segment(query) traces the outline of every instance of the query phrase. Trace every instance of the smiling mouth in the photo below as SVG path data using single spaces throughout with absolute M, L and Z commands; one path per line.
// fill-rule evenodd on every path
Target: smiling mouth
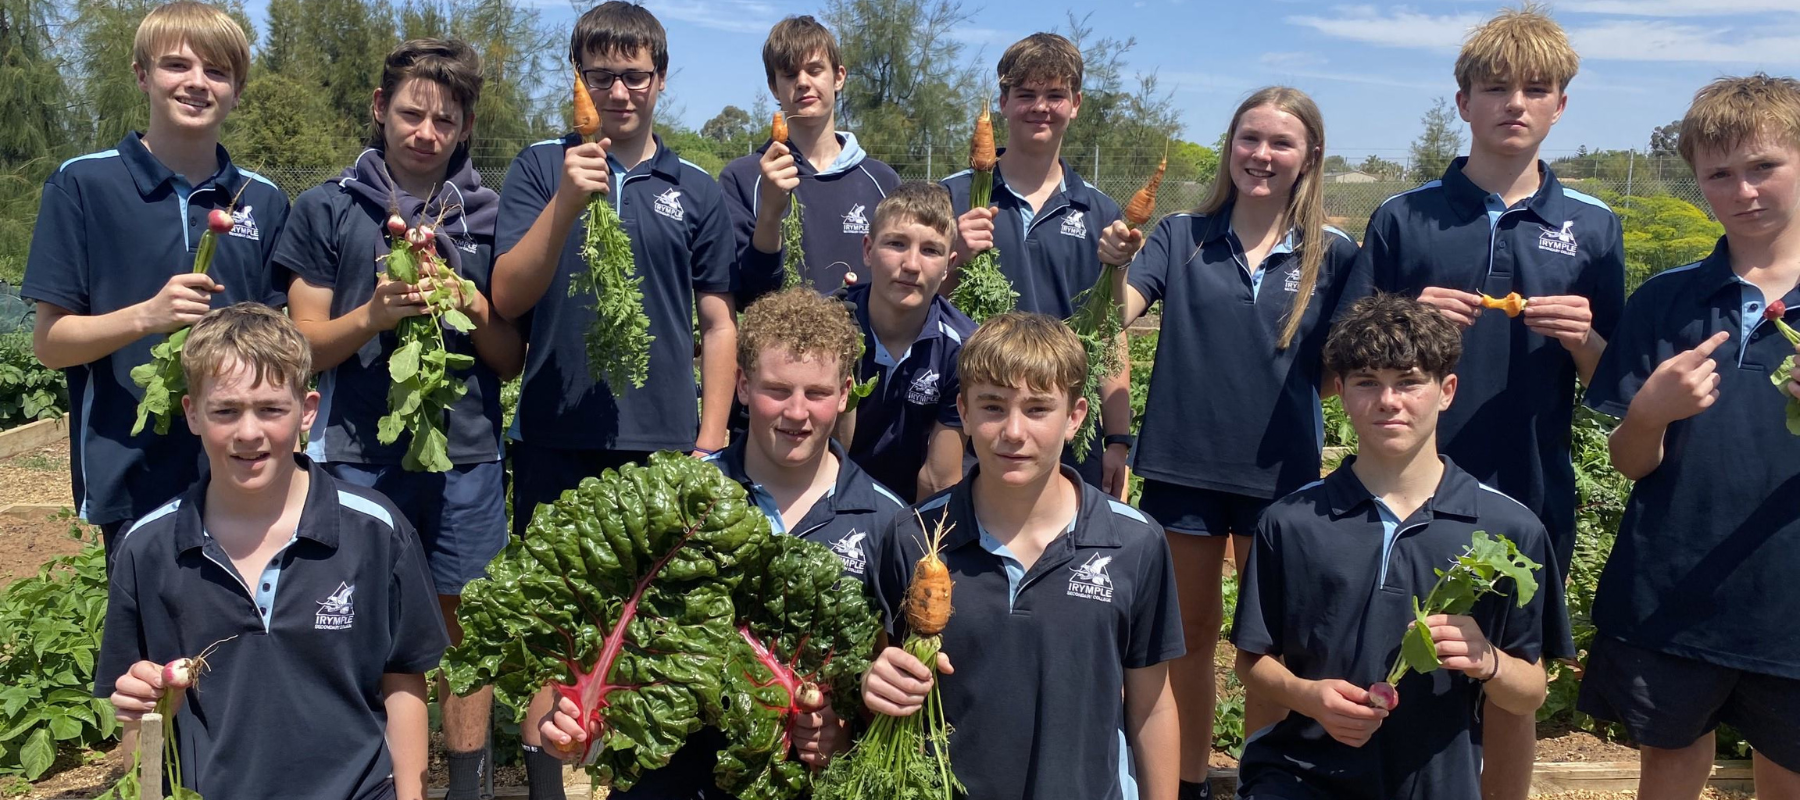
M 210 102 L 201 99 L 191 98 L 177 98 L 177 102 L 182 105 L 192 108 L 203 110 L 211 106 Z
M 246 455 L 240 454 L 234 454 L 230 457 L 235 461 L 248 465 L 253 465 L 262 463 L 266 461 L 270 458 L 270 454 L 266 452 Z
M 1243 171 L 1252 177 L 1263 179 L 1273 178 L 1275 175 L 1274 171 L 1251 168 L 1247 168 Z

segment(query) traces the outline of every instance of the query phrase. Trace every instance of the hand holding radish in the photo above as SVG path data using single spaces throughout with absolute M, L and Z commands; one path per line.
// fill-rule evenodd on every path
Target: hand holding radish
M 821 768 L 827 764 L 832 756 L 850 748 L 849 733 L 844 723 L 829 706 L 825 705 L 817 711 L 802 714 L 795 718 L 793 736 L 794 746 L 801 762 L 815 768 Z
M 781 142 L 772 142 L 759 161 L 759 167 L 763 178 L 759 188 L 760 203 L 759 208 L 767 208 L 777 212 L 784 211 L 787 198 L 800 184 L 798 165 L 788 145 Z
M 1557 340 L 1566 348 L 1573 350 L 1584 345 L 1592 333 L 1593 315 L 1588 298 L 1573 295 L 1535 297 L 1529 298 L 1523 312 L 1526 326 L 1537 333 Z
M 1473 325 L 1482 312 L 1481 295 L 1442 287 L 1428 287 L 1423 290 L 1418 299 L 1421 303 L 1433 307 L 1460 327 L 1466 328 Z
M 901 717 L 912 715 L 921 709 L 932 687 L 932 672 L 919 660 L 901 648 L 891 646 L 882 651 L 865 676 L 863 689 L 864 703 L 872 711 L 890 716 Z M 948 655 L 939 651 L 937 658 L 937 673 L 952 674 L 953 669 Z
M 205 274 L 188 272 L 172 276 L 158 293 L 140 306 L 146 330 L 153 333 L 169 333 L 191 325 L 196 322 L 209 311 L 212 294 L 223 291 L 224 287 Z
M 134 664 L 115 683 L 115 692 L 108 698 L 116 709 L 115 717 L 122 722 L 136 722 L 146 713 L 157 710 L 157 704 L 163 698 L 166 685 L 164 678 L 164 665 L 142 659 Z
M 1103 264 L 1115 266 L 1124 266 L 1129 264 L 1144 244 L 1144 235 L 1142 230 L 1128 226 L 1123 220 L 1116 220 L 1102 232 L 1098 248 L 1098 256 Z
M 403 319 L 428 313 L 424 293 L 419 286 L 388 278 L 384 275 L 378 275 L 374 294 L 365 306 L 371 325 L 377 330 L 383 331 L 394 330 Z
M 1632 400 L 1628 413 L 1638 414 L 1648 422 L 1664 425 L 1695 416 L 1716 402 L 1721 377 L 1717 372 L 1717 362 L 1711 357 L 1714 351 L 1731 339 L 1729 331 L 1719 331 L 1692 349 L 1682 352 L 1658 365 Z
M 990 249 L 995 246 L 994 233 L 995 228 L 994 220 L 998 212 L 997 208 L 990 206 L 970 209 L 957 219 L 957 235 L 961 246 L 957 251 L 965 257 Z
M 1389 711 L 1367 705 L 1369 692 L 1346 681 L 1333 679 L 1312 682 L 1301 696 L 1300 712 L 1318 722 L 1333 739 L 1352 747 L 1360 747 L 1367 743 L 1388 715 Z
M 607 149 L 610 145 L 610 139 L 602 139 L 597 142 L 589 142 L 567 149 L 564 154 L 563 170 L 558 190 L 559 198 L 577 207 L 583 207 L 594 194 L 608 194 L 611 188 L 610 169 L 607 160 Z
M 1500 655 L 1471 616 L 1437 614 L 1426 617 L 1426 622 L 1443 668 L 1459 670 L 1475 679 L 1490 679 L 1496 674 Z

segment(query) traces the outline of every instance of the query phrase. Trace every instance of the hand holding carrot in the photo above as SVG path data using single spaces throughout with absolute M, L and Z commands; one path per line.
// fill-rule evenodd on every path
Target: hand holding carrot
M 1473 325 L 1482 312 L 1481 295 L 1442 287 L 1426 287 L 1418 298 L 1421 303 L 1433 307 L 1460 327 L 1466 328 Z
M 1129 264 L 1144 244 L 1144 235 L 1141 229 L 1129 226 L 1122 220 L 1117 220 L 1102 231 L 1097 252 L 1102 263 L 1115 266 L 1124 266 Z
M 995 227 L 994 220 L 998 213 L 997 207 L 972 208 L 957 219 L 957 234 L 959 245 L 955 251 L 965 258 L 995 246 L 994 233 Z
M 1729 331 L 1719 331 L 1692 349 L 1682 352 L 1658 365 L 1632 400 L 1627 415 L 1636 415 L 1649 423 L 1664 425 L 1695 416 L 1716 402 L 1721 377 L 1717 372 L 1717 362 L 1711 357 L 1714 351 L 1731 339 Z
M 171 277 L 157 294 L 139 306 L 148 333 L 169 333 L 194 324 L 209 311 L 212 294 L 225 289 L 205 273 L 184 272 Z
M 910 716 L 921 709 L 932 687 L 932 671 L 902 648 L 890 646 L 881 652 L 864 677 L 863 696 L 865 706 L 876 713 L 897 717 Z M 947 654 L 939 652 L 937 656 L 937 673 L 952 674 L 953 669 Z
M 565 150 L 562 175 L 557 192 L 559 200 L 573 204 L 576 208 L 585 207 L 590 197 L 595 194 L 606 194 L 610 192 L 610 169 L 607 162 L 607 149 L 610 145 L 610 139 L 602 139 L 596 142 L 588 142 Z
M 1568 349 L 1573 350 L 1585 344 L 1593 331 L 1593 315 L 1588 298 L 1573 295 L 1533 297 L 1529 298 L 1522 313 L 1528 328 L 1547 337 L 1556 339 Z
M 778 216 L 786 210 L 787 198 L 798 186 L 800 181 L 797 163 L 788 144 L 773 141 L 758 162 L 763 177 L 759 189 L 759 209 L 772 209 Z

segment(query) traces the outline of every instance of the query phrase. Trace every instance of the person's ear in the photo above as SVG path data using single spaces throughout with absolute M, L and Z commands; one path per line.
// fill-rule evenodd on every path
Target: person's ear
M 1070 408 L 1069 421 L 1070 426 L 1064 437 L 1066 443 L 1072 443 L 1076 435 L 1080 432 L 1090 410 L 1087 397 L 1077 394 L 1074 398 Z
M 748 407 L 750 400 L 750 394 L 748 384 L 748 377 L 746 371 L 739 367 L 736 372 L 736 395 L 739 402 Z
M 856 385 L 855 375 L 851 375 L 846 377 L 840 391 L 837 406 L 837 413 L 840 415 L 847 412 L 851 394 L 854 390 Z
M 320 403 L 321 397 L 320 393 L 316 391 L 308 391 L 302 398 L 301 428 L 302 432 L 311 430 L 315 421 Z
M 1446 410 L 1451 406 L 1454 399 L 1458 383 L 1457 375 L 1451 374 L 1442 378 L 1441 387 L 1441 396 L 1439 404 L 1439 412 Z

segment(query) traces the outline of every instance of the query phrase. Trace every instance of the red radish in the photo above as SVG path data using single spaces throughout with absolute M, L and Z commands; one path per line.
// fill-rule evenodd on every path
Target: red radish
M 429 224 L 423 224 L 419 226 L 418 230 L 423 241 L 423 246 L 429 246 L 434 242 L 435 236 L 435 228 Z
M 808 681 L 801 684 L 795 698 L 797 707 L 804 712 L 810 713 L 822 710 L 826 704 L 825 695 L 817 683 Z
M 1786 311 L 1786 307 L 1784 302 L 1780 300 L 1773 301 L 1765 308 L 1764 315 L 1766 319 L 1773 320 L 1780 320 L 1784 318 Z
M 386 227 L 391 236 L 399 237 L 405 235 L 407 231 L 407 227 L 403 219 L 397 214 L 391 214 L 386 221 Z
M 1391 711 L 1398 707 L 1399 697 L 1396 689 L 1388 682 L 1379 682 L 1369 687 L 1367 705 L 1371 707 Z
M 408 243 L 416 249 L 422 249 L 427 245 L 429 240 L 419 227 L 408 230 L 405 234 L 405 238 Z
M 194 659 L 184 657 L 173 660 L 164 665 L 162 672 L 163 682 L 166 688 L 181 689 L 187 689 L 193 685 L 197 670 Z
M 858 279 L 856 272 L 847 272 L 844 277 L 844 286 L 851 286 L 855 285 Z
M 215 209 L 208 213 L 208 227 L 211 232 L 222 235 L 230 232 L 235 225 L 231 215 L 226 209 Z

